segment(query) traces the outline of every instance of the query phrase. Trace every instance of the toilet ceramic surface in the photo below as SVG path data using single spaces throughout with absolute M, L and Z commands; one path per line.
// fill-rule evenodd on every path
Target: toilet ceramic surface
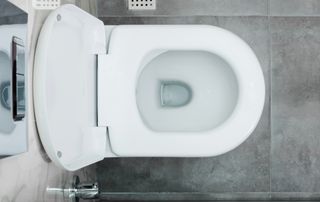
M 132 156 L 190 157 L 213 156 L 227 152 L 238 146 L 252 133 L 260 118 L 264 103 L 265 89 L 263 75 L 258 61 L 252 50 L 242 39 L 230 32 L 214 26 L 196 25 L 126 25 L 112 27 L 104 26 L 102 22 L 72 5 L 65 5 L 50 14 L 41 31 L 37 48 L 34 75 L 34 96 L 36 120 L 41 139 L 50 158 L 57 164 L 69 170 L 74 170 L 111 156 Z
M 109 43 L 108 54 L 103 64 L 99 66 L 98 79 L 99 83 L 98 90 L 98 110 L 99 124 L 108 126 L 111 146 L 113 151 L 120 156 L 174 156 L 179 157 L 214 156 L 227 152 L 239 145 L 249 136 L 256 126 L 260 118 L 264 103 L 265 88 L 263 76 L 260 65 L 255 55 L 248 45 L 237 36 L 230 32 L 220 28 L 211 26 L 194 25 L 125 25 L 113 29 Z M 159 109 L 168 115 L 160 114 L 153 116 L 155 122 L 166 122 L 170 117 L 169 111 L 173 111 L 171 115 L 184 120 L 176 122 L 181 125 L 177 127 L 168 126 L 168 130 L 161 130 L 161 127 L 150 127 L 143 116 L 142 108 L 147 106 L 150 101 L 159 94 L 160 90 L 149 90 L 150 97 L 145 96 L 145 102 L 138 103 L 139 94 L 149 89 L 139 90 L 139 83 L 145 69 L 158 58 L 163 58 L 167 54 L 174 54 L 173 60 L 169 55 L 166 63 L 158 63 L 154 66 L 161 64 L 157 69 L 149 70 L 159 75 L 145 82 L 146 85 L 153 85 L 151 81 L 172 80 L 179 80 L 190 85 L 194 92 L 193 100 L 187 105 L 176 109 Z M 222 106 L 220 97 L 233 99 L 234 103 L 227 103 L 231 100 L 225 99 L 223 104 L 234 106 L 230 108 L 222 122 L 215 121 L 215 112 L 221 114 L 213 105 Z M 225 69 L 229 67 L 231 73 L 226 73 L 214 69 L 219 65 Z M 187 110 L 193 107 L 191 102 L 196 102 L 195 110 Z M 214 74 L 226 77 L 219 80 Z M 210 125 L 210 120 L 219 123 Z M 170 66 L 169 70 L 165 71 L 166 65 Z M 159 123 L 163 128 L 167 125 Z M 230 96 L 228 91 L 234 91 Z M 196 110 L 201 110 L 197 114 Z
M 36 51 L 34 71 L 34 103 L 37 126 L 42 143 L 49 157 L 58 165 L 69 170 L 75 170 L 103 159 L 105 155 L 106 145 L 106 128 L 96 128 L 96 113 L 95 104 L 96 100 L 95 87 L 95 55 L 101 53 L 106 54 L 105 32 L 103 23 L 99 21 L 95 18 L 74 6 L 68 5 L 60 8 L 52 12 L 46 20 L 43 26 L 39 37 Z

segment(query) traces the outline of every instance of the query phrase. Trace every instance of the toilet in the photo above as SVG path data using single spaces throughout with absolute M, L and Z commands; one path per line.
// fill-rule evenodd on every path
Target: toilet
M 43 26 L 37 43 L 33 80 L 35 117 L 40 138 L 47 153 L 55 164 L 65 169 L 73 171 L 94 163 L 105 158 L 118 157 L 209 157 L 223 154 L 237 147 L 247 139 L 256 127 L 263 109 L 265 97 L 265 87 L 263 75 L 258 59 L 250 47 L 241 39 L 233 33 L 218 27 L 206 25 L 133 25 L 105 26 L 103 22 L 73 5 L 64 5 L 50 13 Z

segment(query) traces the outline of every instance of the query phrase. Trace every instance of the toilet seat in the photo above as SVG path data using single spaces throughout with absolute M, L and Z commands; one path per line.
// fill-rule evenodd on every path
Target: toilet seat
M 99 65 L 98 71 L 98 113 L 99 125 L 108 126 L 111 146 L 113 152 L 120 156 L 148 156 L 187 157 L 214 156 L 224 153 L 233 149 L 243 142 L 251 133 L 257 125 L 262 112 L 264 101 L 264 86 L 263 77 L 259 63 L 250 47 L 238 37 L 232 33 L 217 27 L 201 25 L 124 25 L 113 29 L 109 43 L 108 54 Z M 221 125 L 216 128 L 207 131 L 183 133 L 179 132 L 159 132 L 150 130 L 144 123 L 139 114 L 136 102 L 136 89 L 137 78 L 146 63 L 167 50 L 201 50 L 210 52 L 219 56 L 228 62 L 236 73 L 239 85 L 239 98 L 235 109 L 231 116 Z M 248 114 L 244 118 L 243 114 Z
M 56 164 L 68 170 L 75 170 L 101 160 L 105 157 L 144 157 L 148 156 L 157 157 L 192 157 L 215 156 L 231 150 L 239 145 L 249 136 L 256 126 L 261 115 L 264 103 L 265 90 L 264 81 L 259 62 L 250 47 L 233 33 L 217 27 L 201 25 L 126 25 L 111 27 L 105 27 L 101 21 L 72 5 L 64 5 L 51 13 L 46 20 L 39 36 L 35 59 L 34 76 L 34 103 L 36 120 L 41 140 L 48 155 Z M 137 80 L 144 66 L 154 58 L 169 50 L 197 50 L 210 52 L 221 57 L 230 65 L 237 76 L 239 87 L 238 103 L 230 117 L 221 125 L 210 130 L 195 132 L 165 132 L 153 131 L 145 125 L 139 113 L 136 101 L 136 90 Z
M 50 159 L 57 165 L 68 170 L 73 171 L 101 160 L 105 157 L 107 148 L 106 127 L 97 127 L 96 121 L 95 74 L 95 58 L 97 54 L 106 54 L 106 47 L 105 32 L 103 23 L 80 9 L 72 5 L 65 5 L 54 11 L 48 16 L 41 30 L 38 40 L 36 51 L 33 78 L 35 118 L 37 123 L 37 127 L 41 141 Z

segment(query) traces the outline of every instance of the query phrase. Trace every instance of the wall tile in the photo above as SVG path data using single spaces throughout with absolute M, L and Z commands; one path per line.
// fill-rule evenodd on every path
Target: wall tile
M 15 6 L 11 3 L 5 0 L 1 0 L 0 3 L 0 17 L 6 16 L 4 17 L 19 15 L 23 14 L 24 12 Z
M 153 11 L 128 11 L 127 0 L 98 0 L 98 17 L 123 16 L 190 16 L 199 15 L 222 16 L 263 16 L 267 15 L 268 5 L 266 0 L 254 0 L 256 1 L 248 0 L 157 0 L 157 9 Z
M 0 3 L 0 25 L 9 24 L 18 24 L 27 23 L 28 16 L 27 15 L 27 14 L 11 3 L 5 0 L 1 0 Z
M 320 153 L 320 79 L 320 54 L 319 50 L 320 44 L 320 18 L 317 17 L 309 18 L 298 17 L 294 18 L 281 18 L 277 17 L 271 19 L 272 49 L 272 140 L 271 160 L 272 191 L 277 192 L 320 192 L 320 163 L 319 159 Z
M 22 15 L 18 15 L 6 17 L 0 17 L 0 25 L 16 24 L 26 24 L 27 22 L 27 14 L 20 14 Z
M 270 186 L 269 181 L 270 177 L 269 168 L 270 130 L 269 115 L 269 87 L 267 90 L 265 110 L 257 128 L 247 141 L 234 150 L 226 154 L 212 158 L 132 158 L 106 159 L 99 163 L 97 173 L 103 191 L 122 191 L 150 192 L 154 191 L 169 192 L 260 192 L 269 191 Z M 106 24 L 206 24 L 217 25 L 232 31 L 237 34 L 250 44 L 256 53 L 261 63 L 265 76 L 266 86 L 269 86 L 269 66 L 268 35 L 268 21 L 267 17 L 170 17 L 166 18 L 154 17 L 143 18 L 139 17 L 116 18 L 102 18 Z
M 270 0 L 270 15 L 275 16 L 320 16 L 320 1 L 318 0 Z

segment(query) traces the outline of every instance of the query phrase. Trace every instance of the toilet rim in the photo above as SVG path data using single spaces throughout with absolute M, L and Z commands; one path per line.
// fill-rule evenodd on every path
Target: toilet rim
M 117 77 L 117 80 L 113 79 L 113 75 L 108 72 L 101 72 L 100 76 L 104 78 L 107 82 L 99 86 L 107 86 L 112 83 L 120 87 L 116 92 L 110 88 L 106 88 L 100 93 L 111 92 L 106 95 L 109 99 L 100 99 L 101 103 L 108 103 L 112 106 L 118 106 L 116 112 L 114 110 L 104 106 L 99 108 L 99 112 L 108 115 L 109 133 L 112 147 L 114 152 L 120 156 L 207 156 L 218 155 L 227 151 L 231 150 L 240 144 L 249 136 L 256 126 L 260 118 L 263 108 L 265 96 L 265 87 L 263 75 L 259 62 L 251 48 L 241 39 L 233 33 L 218 27 L 203 25 L 177 25 L 173 27 L 172 25 L 120 25 L 113 30 L 109 47 L 110 59 L 110 66 L 118 67 L 119 71 L 128 70 L 129 72 L 123 78 Z M 152 131 L 144 124 L 136 105 L 135 89 L 138 75 L 142 68 L 141 62 L 149 52 L 156 50 L 198 50 L 210 52 L 219 56 L 229 63 L 236 75 L 239 87 L 239 93 L 238 102 L 234 111 L 226 121 L 218 127 L 207 131 L 196 133 L 189 133 L 185 135 L 181 133 L 160 132 Z M 146 42 L 138 48 L 140 49 L 133 51 L 129 49 L 135 46 L 134 42 L 131 43 L 123 39 L 128 35 L 132 35 L 131 29 L 135 30 L 140 29 L 148 29 L 147 35 L 151 35 L 157 33 L 161 36 L 166 35 L 170 35 L 170 30 L 176 32 L 171 36 L 179 36 L 179 33 L 188 38 L 190 43 L 185 44 L 183 39 L 176 37 L 172 37 L 168 40 L 168 37 L 163 37 L 169 41 L 156 40 L 150 40 L 143 38 Z M 195 144 L 202 147 L 198 150 L 189 151 L 184 149 L 180 152 L 173 146 L 178 142 L 182 145 L 190 145 Z M 203 42 L 203 38 L 208 39 L 209 35 L 210 37 L 222 40 L 225 46 L 215 46 L 217 40 Z M 125 142 L 134 142 L 136 146 L 130 145 L 130 149 L 125 149 L 129 146 Z M 125 46 L 128 51 L 135 52 L 129 56 L 127 51 L 123 51 Z M 194 32 L 195 30 L 203 35 L 195 37 Z M 126 60 L 119 60 L 123 55 L 127 56 Z M 110 101 L 111 97 L 117 97 L 117 101 Z M 130 121 L 123 120 L 125 116 L 130 117 Z M 125 69 L 128 65 L 130 62 L 130 68 Z M 166 151 L 162 151 L 165 144 Z M 235 132 L 239 132 L 239 135 L 234 135 Z M 220 143 L 224 147 L 218 147 Z M 244 118 L 244 114 L 249 115 Z M 212 141 L 219 142 L 213 144 Z M 216 150 L 211 148 L 216 146 Z

